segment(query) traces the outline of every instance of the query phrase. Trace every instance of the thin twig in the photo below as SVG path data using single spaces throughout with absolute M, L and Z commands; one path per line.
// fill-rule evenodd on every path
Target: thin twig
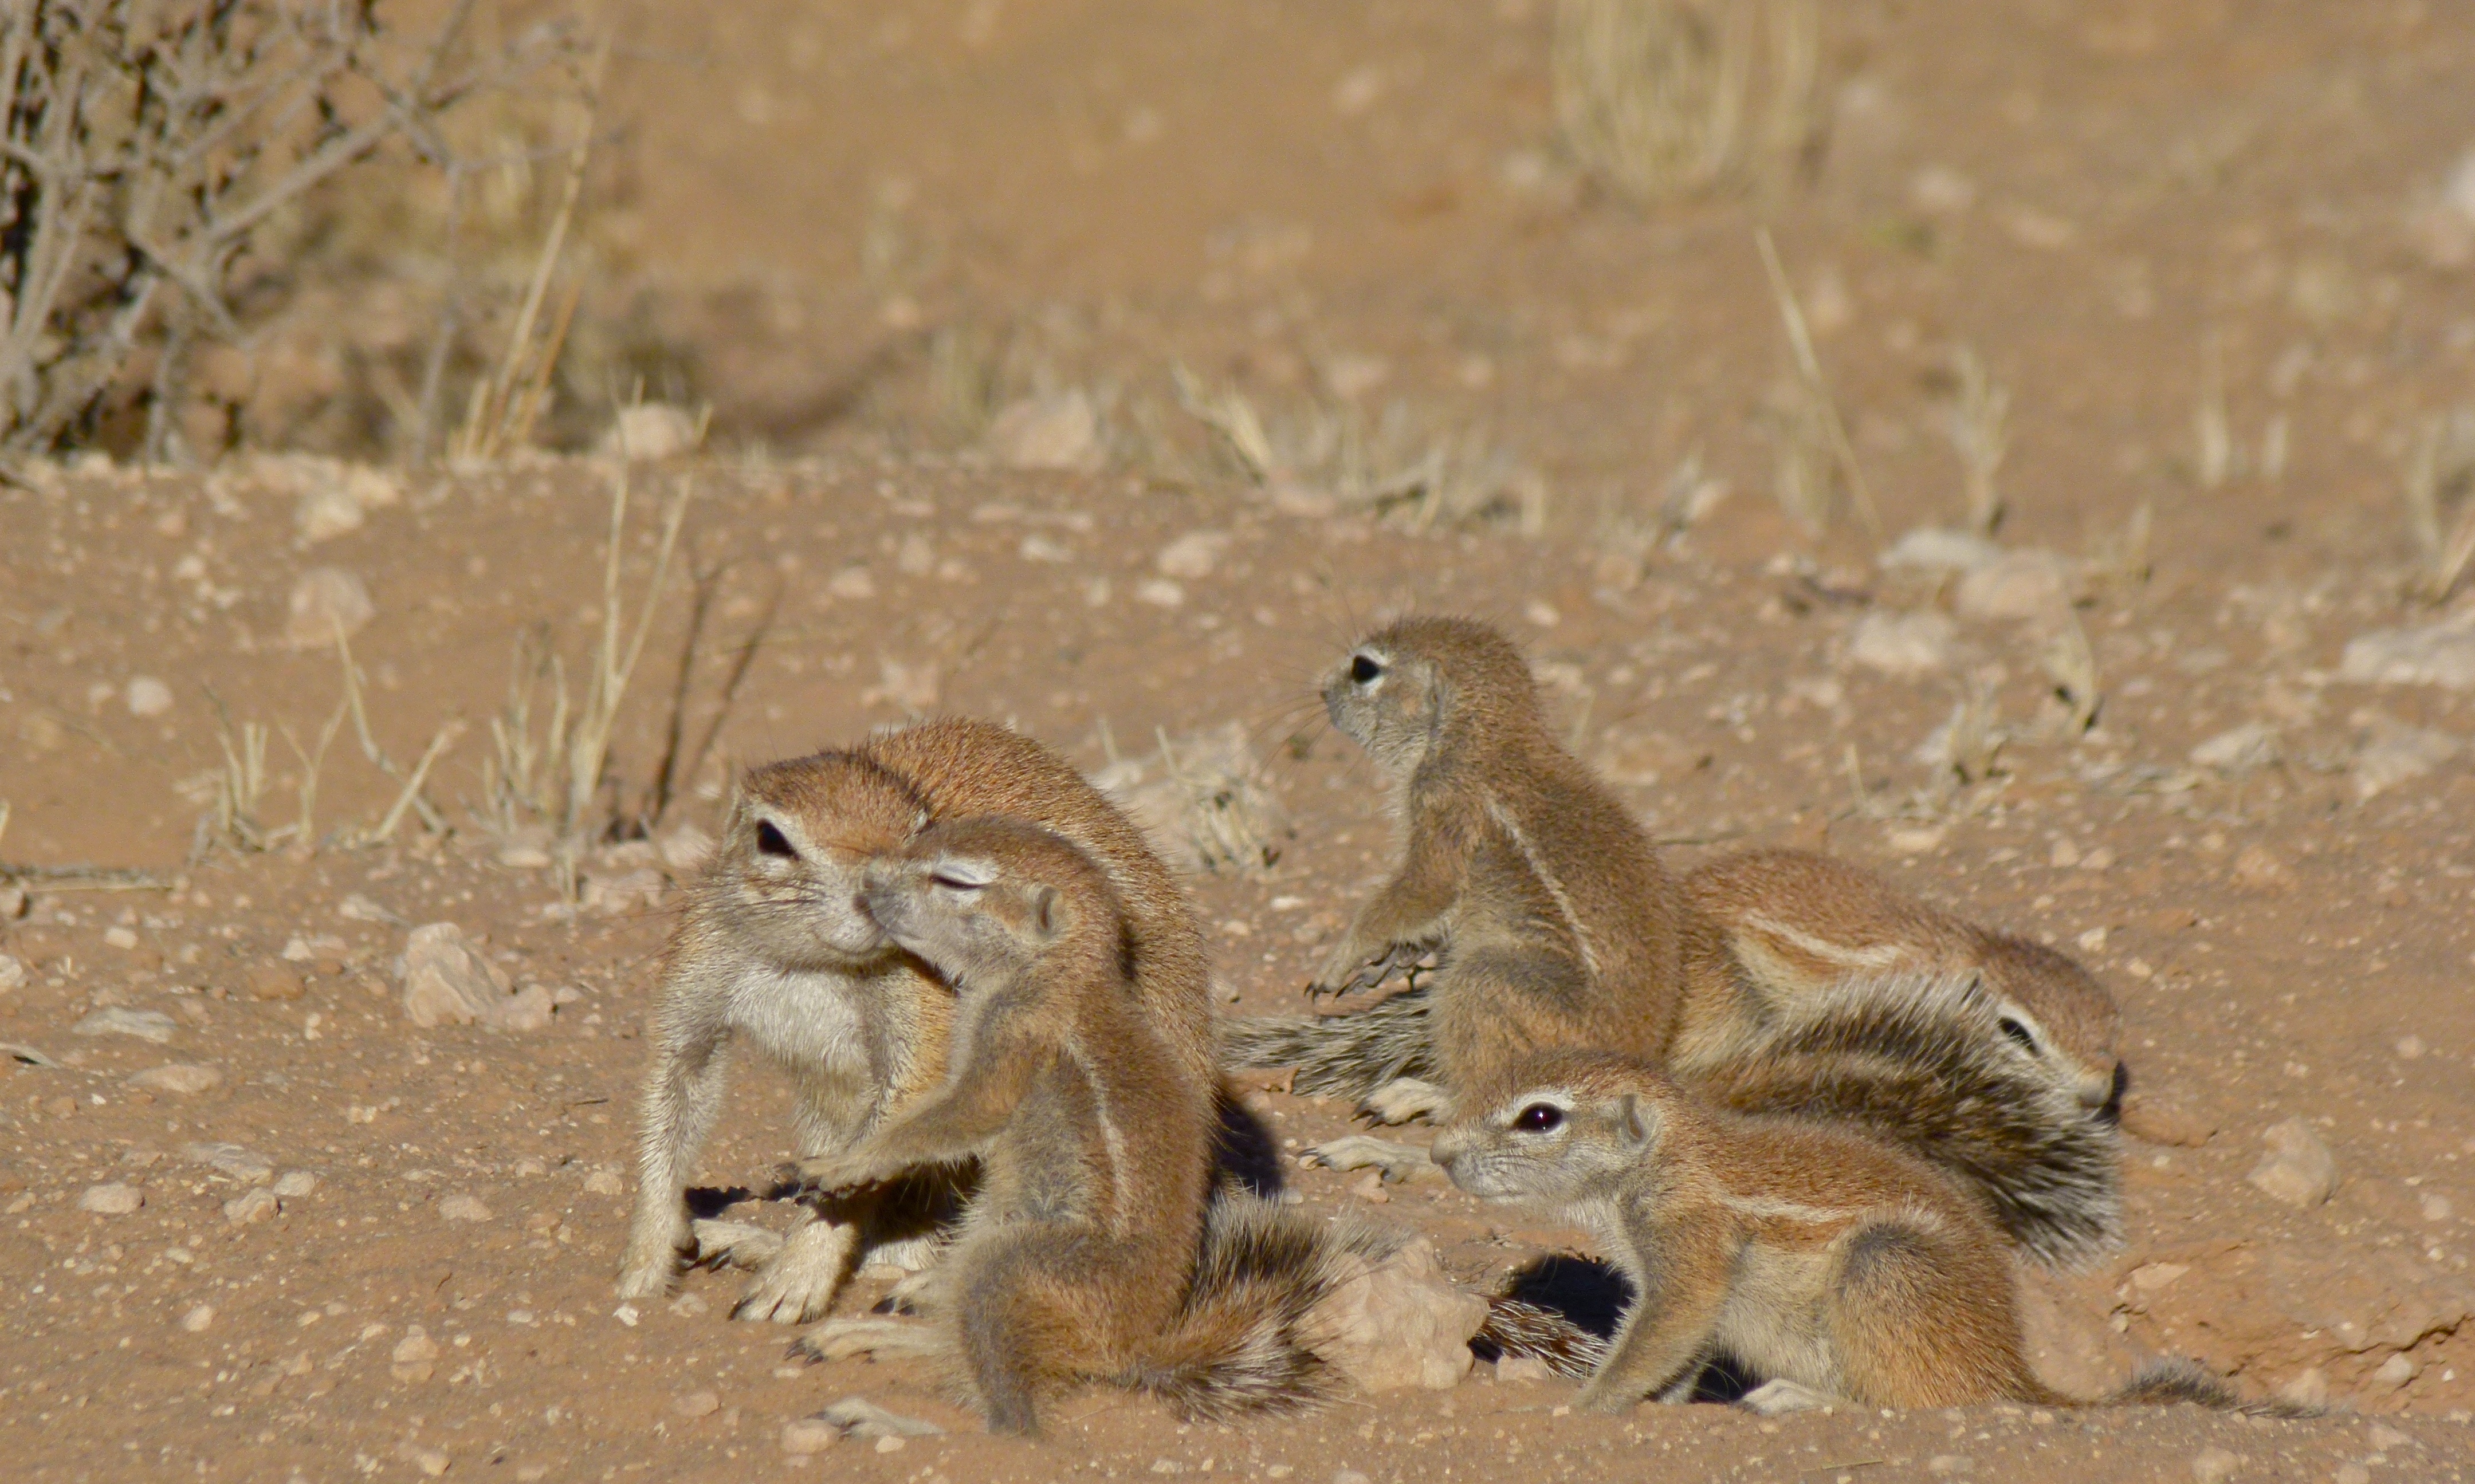
M 1817 404 L 1851 500 L 1876 548 L 1885 541 L 1883 527 L 1813 346 L 1805 318 L 1787 278 L 1768 228 L 1756 228 L 1756 243 L 1788 336 L 1801 378 Z

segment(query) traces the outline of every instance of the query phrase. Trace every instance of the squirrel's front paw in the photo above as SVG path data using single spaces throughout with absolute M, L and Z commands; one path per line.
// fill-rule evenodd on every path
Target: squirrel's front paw
M 877 1177 L 867 1162 L 846 1153 L 807 1157 L 777 1167 L 777 1179 L 784 1182 L 796 1185 L 803 1194 L 829 1194 L 871 1183 Z
M 1309 998 L 1339 997 L 1382 985 L 1402 950 L 1398 945 L 1368 946 L 1352 937 L 1334 948 L 1307 987 Z

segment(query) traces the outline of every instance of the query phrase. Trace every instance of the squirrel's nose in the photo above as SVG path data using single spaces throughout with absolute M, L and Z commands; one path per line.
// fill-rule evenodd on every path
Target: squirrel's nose
M 1454 1131 L 1448 1131 L 1437 1135 L 1433 1141 L 1429 1150 L 1431 1161 L 1439 1166 L 1447 1166 L 1463 1151 L 1464 1141 Z

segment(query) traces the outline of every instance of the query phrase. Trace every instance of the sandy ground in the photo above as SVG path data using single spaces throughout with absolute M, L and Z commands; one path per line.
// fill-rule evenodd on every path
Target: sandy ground
M 648 840 L 588 854 L 574 890 L 489 804 L 518 636 L 546 633 L 579 698 L 606 605 L 601 560 L 619 466 L 576 457 L 362 478 L 349 530 L 317 499 L 340 471 L 239 460 L 210 474 L 63 467 L 0 492 L 0 861 L 132 875 L 14 875 L 0 903 L 1 1263 L 0 1445 L 18 1477 L 980 1477 L 1208 1472 L 1264 1478 L 2447 1479 L 2474 1463 L 2475 783 L 2466 689 L 2365 678 L 2351 642 L 2475 614 L 2418 603 L 2402 480 L 2428 417 L 2475 401 L 2475 277 L 2429 214 L 2473 132 L 2456 89 L 2475 57 L 2475 21 L 2445 6 L 1860 4 L 1833 12 L 1828 151 L 1808 183 L 1649 212 L 1596 196 L 1553 153 L 1543 6 L 1086 4 L 642 8 L 624 195 L 653 304 L 715 408 L 708 456 L 636 468 L 618 592 L 633 624 L 670 499 L 691 500 L 610 755 L 621 805 L 644 813 L 698 576 L 711 596 L 684 735 L 698 737 L 742 640 L 762 637 L 708 756 L 678 780 Z M 937 709 L 1008 718 L 1092 768 L 1237 722 L 1283 815 L 1271 866 L 1193 875 L 1234 1013 L 1282 1011 L 1385 858 L 1370 773 L 1313 711 L 1310 679 L 1372 617 L 1415 606 L 1493 617 L 1529 647 L 1573 738 L 1687 864 L 1747 843 L 1824 845 L 1963 912 L 2076 951 L 2122 1000 L 2138 1093 L 2122 1250 L 2087 1273 L 2027 1277 L 2037 1360 L 2052 1382 L 2093 1392 L 2149 1355 L 2195 1354 L 2246 1389 L 2328 1396 L 2318 1422 L 2011 1408 L 1760 1420 L 1715 1405 L 1577 1418 L 1567 1385 L 1472 1375 L 1451 1392 L 1354 1396 L 1309 1418 L 1219 1428 L 1098 1391 L 1065 1404 L 1045 1443 L 992 1442 L 903 1365 L 788 1365 L 782 1329 L 726 1322 L 738 1277 L 692 1274 L 671 1302 L 621 1313 L 612 1294 L 651 970 L 696 831 L 715 828 L 730 770 Z M 1953 347 L 1967 343 L 2010 395 L 2003 581 L 1881 567 L 1861 520 L 1816 536 L 1775 503 L 1771 400 L 1789 361 L 1751 236 L 1771 220 L 1887 535 L 1960 519 Z M 1299 427 L 1398 405 L 1416 437 L 1479 436 L 1507 513 L 1429 529 L 1351 509 Z M 1424 1232 L 1468 1286 L 1583 1240 L 1448 1189 L 1295 1169 L 1307 1210 L 1356 1210 Z M 559 1006 L 542 1031 L 410 1026 L 393 969 L 410 927 L 449 921 Z M 1173 364 L 1264 409 L 1298 465 L 1262 488 L 1220 458 L 1169 388 Z M 221 707 L 236 750 L 266 731 L 260 837 L 299 824 L 305 764 L 331 723 L 306 829 L 242 850 L 211 829 Z M 313 567 L 362 582 L 365 748 L 331 642 L 288 635 L 290 594 Z M 992 405 L 1081 390 L 1094 416 L 1078 470 L 1040 471 L 983 426 Z M 789 1148 L 780 1088 L 747 1076 L 703 1180 L 756 1186 Z M 850 1394 L 943 1425 L 946 1435 L 788 1455 L 781 1426 Z M 2268 1128 L 2299 1117 L 2335 1155 L 2335 1195 L 2297 1208 L 2249 1182 Z M 1285 1143 L 1343 1132 L 1345 1106 L 1256 1092 Z M 2077 732 L 2048 659 L 2084 640 L 2103 705 Z M 421 810 L 374 836 L 437 737 Z

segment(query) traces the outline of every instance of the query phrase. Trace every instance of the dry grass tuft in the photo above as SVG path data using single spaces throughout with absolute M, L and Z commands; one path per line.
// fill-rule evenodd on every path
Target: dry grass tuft
M 599 634 L 581 705 L 572 701 L 565 669 L 545 626 L 518 634 L 508 705 L 490 723 L 494 753 L 484 764 L 485 818 L 502 833 L 511 834 L 530 822 L 548 825 L 570 861 L 579 846 L 610 835 L 625 823 L 607 767 L 618 717 L 657 614 L 693 488 L 682 478 L 664 515 L 653 566 L 631 631 L 624 611 L 621 570 L 630 493 L 624 466 L 614 480 Z
M 1236 387 L 1211 387 L 1181 366 L 1172 370 L 1179 406 L 1212 435 L 1213 453 L 1231 474 L 1268 491 L 1276 503 L 1296 513 L 1363 512 L 1417 529 L 1510 523 L 1524 535 L 1537 535 L 1546 524 L 1546 482 L 1479 426 L 1431 431 L 1405 402 L 1393 401 L 1371 423 L 1353 406 L 1311 401 L 1291 414 L 1266 413 Z M 1138 418 L 1152 435 L 1154 465 L 1181 464 L 1173 443 Z
M 1997 529 L 2006 512 L 1996 479 L 2009 450 L 2007 421 L 2011 399 L 2008 389 L 1994 381 L 1973 348 L 1963 345 L 1954 353 L 1952 365 L 1956 395 L 1946 415 L 1946 432 L 1962 463 L 1967 530 L 1989 537 Z
M 1551 79 L 1557 120 L 1565 144 L 1586 170 L 1608 186 L 1638 201 L 1657 201 L 1749 179 L 1765 185 L 1782 180 L 1812 151 L 1819 134 L 1821 8 L 1817 0 L 1561 0 L 1551 52 Z
M 1177 862 L 1192 869 L 1251 871 L 1268 868 L 1278 861 L 1287 830 L 1283 811 L 1267 786 L 1242 726 L 1233 721 L 1218 729 L 1173 741 L 1163 732 L 1156 732 L 1157 753 L 1142 759 L 1120 758 L 1105 720 L 1099 732 L 1110 761 L 1093 779 Z

